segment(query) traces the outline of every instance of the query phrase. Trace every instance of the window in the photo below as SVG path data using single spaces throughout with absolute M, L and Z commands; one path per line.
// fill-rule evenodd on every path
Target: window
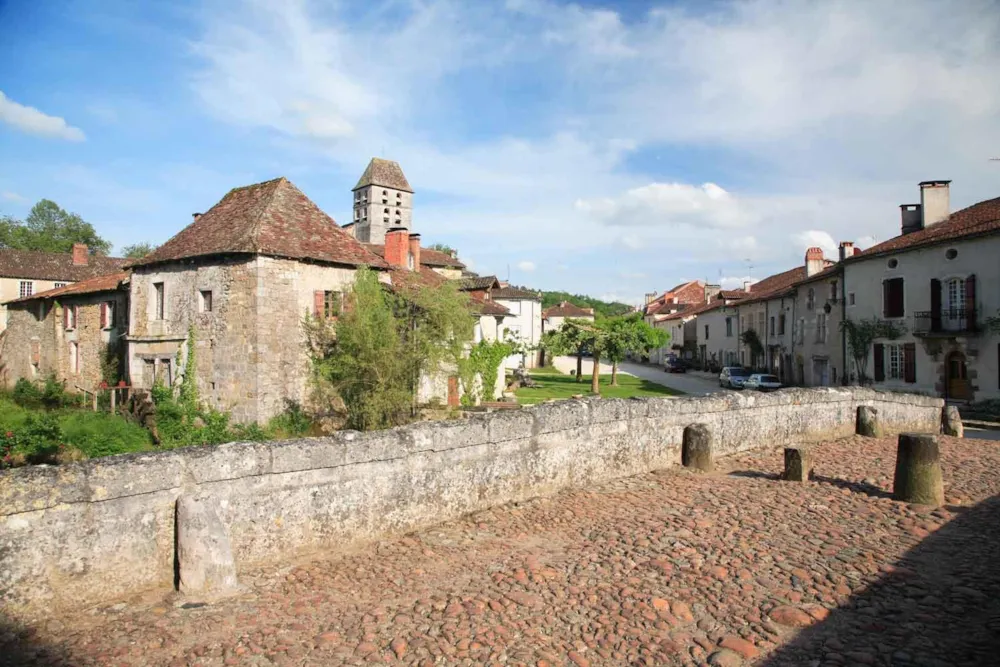
M 894 258 L 889 260 L 888 259 L 887 265 L 889 269 L 894 269 L 898 267 L 898 260 Z
M 946 252 L 946 259 L 951 260 L 955 259 L 957 257 L 958 253 L 957 249 L 951 248 L 953 249 L 948 249 Z
M 20 281 L 19 288 L 19 296 L 22 298 L 34 295 L 33 294 L 33 281 Z
M 390 212 L 389 208 L 384 208 L 384 213 L 388 214 Z
M 153 284 L 155 295 L 155 301 L 154 320 L 161 320 L 165 319 L 165 286 L 163 282 L 158 282 Z
M 69 344 L 69 369 L 72 374 L 78 374 L 80 371 L 80 363 L 79 346 L 76 341 L 71 341 Z
M 831 300 L 836 301 L 838 297 L 837 289 L 838 287 L 838 281 L 835 280 L 830 283 L 831 290 L 830 295 Z
M 804 344 L 805 322 L 805 318 L 800 318 L 798 322 L 798 331 L 797 340 L 798 344 Z
M 38 307 L 36 314 L 37 321 L 42 321 L 45 319 L 47 312 L 47 303 L 43 300 L 39 300 Z
M 78 315 L 78 306 L 74 305 L 70 306 L 68 305 L 63 307 L 64 329 L 67 330 L 72 330 L 77 327 Z
M 854 306 L 855 304 L 855 294 L 856 293 L 852 292 L 848 294 L 848 305 L 850 306 Z
M 773 315 L 770 318 L 770 325 L 769 334 L 774 337 L 776 330 L 776 319 Z
M 888 358 L 888 370 L 887 375 L 888 379 L 892 379 L 899 380 L 903 379 L 903 351 L 901 345 L 888 345 L 886 350 Z
M 401 192 L 397 192 L 396 195 L 397 199 L 401 199 L 402 198 L 402 194 Z
M 883 282 L 883 316 L 889 318 L 896 318 L 904 316 L 904 278 L 893 278 Z
M 813 310 L 815 305 L 815 292 L 813 288 L 809 288 L 807 293 L 806 310 Z
M 169 358 L 164 358 L 159 360 L 159 376 L 165 386 L 169 387 L 173 386 L 172 365 L 172 360 Z
M 201 290 L 199 293 L 199 308 L 200 312 L 207 313 L 213 311 L 213 294 L 211 290 Z
M 827 315 L 824 313 L 819 313 L 817 316 L 816 341 L 818 343 L 825 343 L 827 339 Z
M 107 301 L 100 304 L 100 329 L 107 329 L 115 327 L 115 303 L 112 301 Z
M 53 285 L 53 289 L 65 287 L 68 284 L 64 282 L 55 282 Z
M 758 333 L 763 334 L 765 331 L 765 315 L 762 311 L 757 314 L 757 327 L 756 329 Z
M 707 325 L 704 325 L 704 334 L 706 341 L 709 337 L 709 325 L 705 324 Z
M 726 337 L 733 337 L 733 325 L 732 327 L 733 322 L 731 317 L 726 317 Z
M 388 195 L 388 191 L 387 190 L 383 190 L 383 196 L 387 196 Z
M 384 217 L 383 221 L 385 222 L 383 223 L 389 223 L 389 217 Z
M 949 310 L 953 312 L 952 317 L 958 317 L 955 311 L 959 311 L 965 308 L 966 303 L 966 284 L 964 279 L 954 278 L 947 282 L 948 306 Z
M 355 220 L 361 219 L 360 218 L 360 213 L 361 215 L 360 209 L 356 209 L 355 212 Z
M 778 316 L 778 335 L 784 335 L 786 326 L 786 315 L 783 313 Z
M 336 291 L 323 291 L 323 316 L 328 319 L 339 316 L 342 308 L 342 297 L 340 292 Z

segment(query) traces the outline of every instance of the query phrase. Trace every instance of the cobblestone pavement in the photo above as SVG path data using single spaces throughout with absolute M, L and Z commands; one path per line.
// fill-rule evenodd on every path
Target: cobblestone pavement
M 211 605 L 182 607 L 172 599 L 115 605 L 42 624 L 32 636 L 0 647 L 0 659 L 81 665 L 355 665 L 365 664 L 688 665 L 992 665 L 1000 651 L 1000 503 L 990 499 L 1000 491 L 1000 443 L 942 439 L 947 505 L 936 510 L 894 502 L 888 497 L 895 455 L 895 441 L 854 439 L 819 446 L 815 480 L 804 485 L 777 480 L 781 450 L 726 458 L 729 474 L 700 475 L 673 469 L 494 509 L 407 536 L 373 543 L 348 554 L 245 575 L 246 595 Z

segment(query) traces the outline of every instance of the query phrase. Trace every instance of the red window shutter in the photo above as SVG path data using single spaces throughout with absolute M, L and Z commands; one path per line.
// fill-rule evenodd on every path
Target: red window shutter
M 324 305 L 324 291 L 318 290 L 314 292 L 314 316 L 318 318 L 323 317 Z
M 903 345 L 903 352 L 904 380 L 908 383 L 916 383 L 915 353 L 916 347 L 914 343 L 908 343 Z
M 108 324 L 108 307 L 106 302 L 102 302 L 100 305 L 100 325 L 101 329 L 107 328 Z
M 966 278 L 965 291 L 965 311 L 967 326 L 970 330 L 976 328 L 976 278 L 973 273 Z
M 874 344 L 873 365 L 874 381 L 881 382 L 885 380 L 884 353 L 884 344 Z

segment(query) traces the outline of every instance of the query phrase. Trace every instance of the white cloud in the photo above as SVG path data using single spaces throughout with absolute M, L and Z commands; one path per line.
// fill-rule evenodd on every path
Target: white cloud
M 17 103 L 0 91 L 0 122 L 4 122 L 21 131 L 31 134 L 74 141 L 84 141 L 85 137 L 83 132 L 78 128 L 68 125 L 64 119 L 60 117 L 48 115 L 35 108 Z
M 535 272 L 536 266 L 534 262 L 526 260 L 522 260 L 516 264 L 518 269 L 524 272 Z
M 828 259 L 837 259 L 839 252 L 838 243 L 834 241 L 832 236 L 827 232 L 819 230 L 808 230 L 794 235 L 793 240 L 802 252 L 804 257 L 805 250 L 812 247 L 818 247 L 822 249 L 824 256 Z
M 713 183 L 706 183 L 700 186 L 678 183 L 652 183 L 647 185 L 629 190 L 618 198 L 581 199 L 576 202 L 576 209 L 599 219 L 606 224 L 616 226 L 655 226 L 679 224 L 697 225 L 717 229 L 727 229 L 743 227 L 754 222 L 754 215 L 737 201 L 730 193 Z
M 0 192 L 0 199 L 11 202 L 17 203 L 21 203 L 27 201 L 25 197 L 22 196 L 15 192 L 9 191 Z

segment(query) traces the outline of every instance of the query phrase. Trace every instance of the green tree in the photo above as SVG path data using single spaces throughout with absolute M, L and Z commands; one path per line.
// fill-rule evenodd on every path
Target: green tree
M 74 243 L 84 243 L 94 254 L 106 254 L 111 251 L 112 244 L 99 236 L 93 226 L 75 213 L 69 213 L 50 200 L 43 199 L 34 205 L 24 221 L 18 220 L 10 216 L 4 216 L 0 221 L 0 247 L 61 253 L 71 252 Z
M 467 297 L 450 281 L 438 286 L 389 292 L 379 281 L 376 272 L 363 268 L 358 270 L 351 293 L 346 296 L 344 312 L 334 321 L 307 316 L 304 324 L 316 382 L 324 396 L 328 388 L 343 401 L 347 416 L 346 427 L 360 430 L 373 430 L 403 424 L 412 418 L 420 379 L 422 375 L 434 376 L 456 367 L 472 336 L 473 319 L 470 315 Z
M 758 368 L 758 362 L 764 360 L 764 346 L 757 333 L 753 328 L 749 328 L 741 334 L 740 339 L 742 343 L 748 346 L 750 352 L 751 368 Z
M 652 349 L 664 346 L 669 339 L 669 334 L 665 331 L 653 327 L 644 321 L 641 314 L 637 313 L 629 316 L 612 318 L 601 323 L 601 328 L 606 332 L 605 351 L 606 356 L 612 363 L 612 375 L 611 386 L 618 386 L 618 365 L 631 353 L 645 353 Z
M 580 320 L 568 318 L 559 329 L 546 332 L 542 337 L 541 346 L 549 356 L 557 356 L 571 354 L 575 355 L 577 360 L 576 381 L 582 383 L 582 361 L 588 335 L 583 326 L 589 324 L 586 320 Z
M 141 242 L 123 247 L 121 251 L 121 255 L 126 258 L 133 259 L 139 259 L 151 253 L 156 250 L 159 246 L 146 242 Z
M 882 338 L 892 340 L 897 339 L 905 333 L 905 327 L 901 324 L 874 317 L 856 321 L 848 319 L 843 320 L 840 324 L 840 329 L 846 335 L 848 348 L 853 359 L 859 383 L 863 385 L 869 384 L 870 379 L 867 373 L 869 351 L 875 340 Z
M 619 302 L 606 302 L 589 296 L 573 294 L 562 291 L 542 291 L 542 308 L 545 309 L 565 301 L 582 308 L 593 308 L 596 319 L 625 315 L 633 311 L 632 307 L 627 304 Z
M 428 249 L 443 252 L 447 254 L 457 253 L 453 248 L 446 244 L 440 243 L 435 243 L 428 246 Z

